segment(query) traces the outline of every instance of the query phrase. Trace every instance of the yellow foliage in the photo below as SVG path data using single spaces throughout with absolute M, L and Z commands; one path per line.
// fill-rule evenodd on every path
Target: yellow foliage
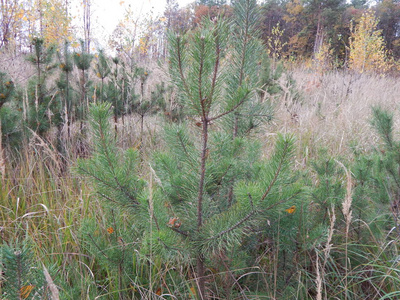
M 288 14 L 285 14 L 283 18 L 286 22 L 292 22 L 296 20 L 296 16 L 297 16 L 303 12 L 304 8 L 300 0 L 294 0 L 286 4 L 286 9 Z
M 20 290 L 20 297 L 21 299 L 25 299 L 29 297 L 30 293 L 31 293 L 35 286 L 30 284 L 31 285 L 23 286 Z
M 196 294 L 196 289 L 192 286 L 191 288 L 190 286 L 190 291 L 193 296 L 197 295 Z
M 384 40 L 381 34 L 381 31 L 376 29 L 377 28 L 378 20 L 374 17 L 373 12 L 368 11 L 362 15 L 359 24 L 353 29 L 352 29 L 350 41 L 349 68 L 360 73 L 367 72 L 385 72 L 390 68 L 387 57 L 387 53 Z
M 46 45 L 53 44 L 61 44 L 65 40 L 70 38 L 70 19 L 66 13 L 65 3 L 61 0 L 56 0 L 48 1 L 41 0 L 41 6 L 43 10 L 42 17 L 42 32 Z
M 288 213 L 291 214 L 292 214 L 296 211 L 296 207 L 295 206 L 291 206 L 290 208 L 284 210 Z
M 146 37 L 141 37 L 139 40 L 139 52 L 142 54 L 147 54 L 148 50 L 148 38 Z
M 268 52 L 272 57 L 275 61 L 281 57 L 283 48 L 287 43 L 286 42 L 284 43 L 282 42 L 282 38 L 284 33 L 284 29 L 281 29 L 280 26 L 279 22 L 272 28 L 271 32 L 271 36 L 269 37 L 268 38 L 267 42 L 268 48 Z

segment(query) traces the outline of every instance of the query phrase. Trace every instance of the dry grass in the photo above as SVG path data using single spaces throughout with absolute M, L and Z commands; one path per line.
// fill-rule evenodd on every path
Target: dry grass
M 35 73 L 35 69 L 27 62 L 25 58 L 25 54 L 21 53 L 16 54 L 2 49 L 0 52 L 0 72 L 6 72 L 11 78 L 15 84 L 25 86 L 28 81 Z
M 370 124 L 371 114 L 371 107 L 378 105 L 391 110 L 398 114 L 395 110 L 399 108 L 398 100 L 400 96 L 400 89 L 397 78 L 366 75 L 351 74 L 341 71 L 337 71 L 321 75 L 299 69 L 293 71 L 292 75 L 296 82 L 295 88 L 299 93 L 299 98 L 295 100 L 292 94 L 286 101 L 278 100 L 274 130 L 294 133 L 299 141 L 299 151 L 298 161 L 304 163 L 322 146 L 327 148 L 332 155 L 348 156 L 351 151 L 349 145 L 354 142 L 359 150 L 367 150 L 379 140 L 376 133 L 372 131 Z M 394 129 L 399 129 L 400 125 L 397 121 Z

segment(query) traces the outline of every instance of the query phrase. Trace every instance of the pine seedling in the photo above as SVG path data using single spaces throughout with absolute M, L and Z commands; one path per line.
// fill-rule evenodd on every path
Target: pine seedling
M 122 154 L 117 147 L 116 142 L 112 134 L 109 121 L 110 115 L 110 104 L 102 104 L 98 106 L 91 105 L 90 124 L 94 137 L 95 144 L 94 147 L 95 155 L 90 159 L 78 161 L 78 172 L 88 177 L 95 184 L 98 195 L 112 203 L 118 203 L 119 206 L 133 209 L 139 213 L 140 202 L 145 200 L 141 197 L 145 183 L 137 174 L 136 167 L 138 156 L 137 150 L 131 149 Z
M 258 91 L 259 95 L 263 102 L 269 100 L 269 97 L 273 96 L 275 97 L 280 95 L 282 91 L 282 88 L 278 82 L 279 79 L 282 75 L 284 70 L 283 68 L 283 64 L 279 62 L 276 63 L 276 66 L 273 65 L 273 61 L 266 55 L 264 55 L 261 64 L 260 76 L 261 84 L 261 89 Z M 271 115 L 272 118 L 272 112 Z
M 13 98 L 15 94 L 15 86 L 12 80 L 4 73 L 0 72 L 0 142 L 4 143 L 4 141 L 14 135 L 19 130 L 18 121 L 18 114 L 16 109 L 11 106 Z M 2 147 L 0 147 L 0 152 L 2 152 Z
M 91 66 L 91 62 L 93 58 L 93 54 L 92 56 L 85 47 L 84 41 L 81 41 L 81 47 L 80 52 L 74 52 L 73 57 L 74 62 L 78 69 L 80 73 L 79 85 L 80 89 L 80 100 L 77 109 L 79 113 L 77 115 L 77 119 L 82 120 L 85 118 L 87 110 L 86 102 L 88 102 L 87 97 L 88 91 L 91 84 L 91 81 L 88 80 L 88 72 Z
M 20 128 L 20 122 L 18 110 L 13 107 L 11 102 L 14 97 L 15 91 L 15 87 L 13 81 L 4 73 L 0 72 L 0 172 L 3 179 L 5 175 L 6 164 L 5 153 L 3 148 L 7 139 L 10 143 L 10 140 L 14 141 L 18 140 Z
M 67 125 L 67 133 L 69 139 L 70 137 L 70 131 L 71 125 L 75 117 L 73 112 L 74 108 L 74 102 L 73 89 L 71 86 L 71 74 L 74 67 L 71 53 L 69 51 L 69 43 L 65 41 L 63 52 L 58 52 L 59 67 L 61 71 L 60 77 L 58 81 L 56 82 L 62 98 L 64 114 L 64 121 Z
M 44 84 L 44 80 L 45 80 L 49 70 L 54 69 L 55 65 L 53 65 L 53 60 L 56 48 L 54 46 L 44 47 L 44 40 L 40 38 L 36 37 L 31 41 L 34 47 L 34 51 L 27 59 L 31 64 L 35 66 L 37 75 L 37 83 L 39 87 L 45 88 Z M 43 91 L 39 89 L 38 91 L 39 95 Z
M 377 205 L 390 203 L 390 208 L 395 224 L 398 224 L 400 217 L 400 204 L 399 200 L 400 180 L 400 142 L 394 139 L 393 128 L 394 124 L 393 119 L 393 114 L 378 107 L 374 107 L 373 112 L 372 125 L 379 135 L 383 143 L 384 147 L 378 154 L 378 159 L 375 159 L 375 167 L 371 182 L 377 192 L 378 197 L 375 202 Z M 400 232 L 397 227 L 397 233 L 400 234 Z
M 103 50 L 99 50 L 97 61 L 95 67 L 96 76 L 101 79 L 100 94 L 100 101 L 103 101 L 108 97 L 104 95 L 104 82 L 105 80 L 111 72 L 111 68 L 110 68 Z
M 3 271 L 4 285 L 2 289 L 2 295 L 3 299 L 45 299 L 46 290 L 44 274 L 40 270 L 34 267 L 29 247 L 25 246 L 21 247 L 12 247 L 5 245 L 3 245 L 0 250 L 1 258 L 1 262 L 3 265 Z
M 114 124 L 115 136 L 117 135 L 118 129 L 117 125 L 118 123 L 118 115 L 124 115 L 124 102 L 126 96 L 125 87 L 126 82 L 123 75 L 123 69 L 122 71 L 122 75 L 119 74 L 121 69 L 120 65 L 120 61 L 118 57 L 114 57 L 116 58 L 112 58 L 113 66 L 113 70 L 110 69 L 111 75 L 110 81 L 109 81 L 107 90 L 109 94 L 109 101 L 112 102 L 113 110 Z
M 0 72 L 0 109 L 2 108 L 5 103 L 10 101 L 11 100 L 14 93 L 15 87 L 13 81 L 7 77 L 8 76 L 4 73 Z
M 400 178 L 399 174 L 400 166 L 400 157 L 399 153 L 400 145 L 399 141 L 395 141 L 393 129 L 394 124 L 393 119 L 393 114 L 379 107 L 372 108 L 372 117 L 371 124 L 379 136 L 382 142 L 378 149 L 371 154 L 356 154 L 356 161 L 352 169 L 354 176 L 354 183 L 353 212 L 357 220 L 354 228 L 360 242 L 367 243 L 371 233 L 377 238 L 387 230 L 392 228 L 393 222 L 397 223 L 400 216 L 399 203 L 398 198 L 400 186 Z M 369 224 L 370 231 L 363 231 L 364 223 Z
M 145 96 L 144 92 L 144 88 L 150 73 L 142 68 L 137 68 L 136 73 L 138 77 L 140 85 L 140 96 L 139 101 L 136 100 L 133 104 L 133 112 L 140 116 L 140 147 L 144 146 L 143 145 L 144 125 L 144 120 L 145 116 L 154 113 L 158 110 L 159 94 L 157 98 L 155 93 L 151 93 L 150 97 Z
M 33 40 L 34 52 L 26 59 L 36 68 L 36 74 L 35 78 L 29 81 L 28 86 L 29 109 L 28 114 L 28 124 L 29 128 L 37 133 L 37 134 L 42 135 L 53 125 L 57 125 L 61 122 L 60 111 L 60 106 L 58 102 L 54 101 L 53 92 L 47 85 L 47 80 L 51 73 L 51 72 L 56 66 L 53 61 L 54 60 L 55 48 L 54 46 L 45 47 L 43 38 L 34 38 Z
M 254 119 L 258 117 L 262 120 L 272 116 L 263 111 L 262 102 L 258 104 L 255 91 L 260 84 L 257 77 L 259 71 L 260 45 L 258 41 L 251 38 L 253 23 L 251 14 L 256 8 L 255 1 L 239 1 L 234 4 L 237 11 L 238 24 L 244 23 L 247 27 L 232 26 L 218 19 L 214 21 L 204 20 L 199 29 L 190 36 L 170 35 L 170 71 L 181 98 L 182 106 L 192 122 L 192 132 L 186 128 L 189 124 L 170 126 L 165 129 L 165 137 L 169 149 L 168 153 L 158 155 L 156 160 L 158 175 L 172 211 L 180 221 L 178 226 L 171 224 L 171 229 L 181 236 L 196 259 L 196 275 L 199 299 L 205 299 L 210 296 L 206 294 L 205 266 L 212 255 L 220 252 L 227 253 L 240 243 L 243 236 L 243 228 L 251 225 L 258 218 L 296 196 L 298 189 L 291 187 L 292 181 L 283 175 L 287 172 L 293 149 L 293 138 L 280 136 L 274 154 L 268 163 L 262 163 L 259 158 L 259 146 L 250 139 L 249 132 L 254 128 Z M 241 43 L 236 45 L 238 39 Z
M 90 129 L 94 137 L 94 143 L 93 156 L 89 159 L 79 159 L 76 169 L 80 174 L 86 177 L 93 185 L 99 198 L 105 206 L 115 213 L 115 218 L 106 217 L 108 224 L 99 235 L 99 229 L 92 230 L 95 225 L 93 221 L 87 221 L 82 231 L 89 245 L 89 250 L 99 256 L 99 263 L 112 274 L 116 274 L 122 280 L 117 284 L 120 291 L 127 287 L 120 283 L 130 280 L 130 284 L 137 290 L 141 284 L 147 285 L 145 277 L 136 279 L 139 274 L 131 274 L 128 265 L 133 262 L 127 258 L 133 256 L 139 258 L 133 267 L 138 272 L 144 272 L 153 252 L 154 260 L 164 259 L 166 265 L 175 252 L 186 252 L 181 247 L 167 225 L 161 221 L 168 219 L 166 211 L 165 202 L 161 200 L 156 202 L 152 200 L 152 194 L 159 199 L 163 199 L 149 185 L 148 189 L 146 181 L 141 178 L 137 167 L 139 155 L 139 151 L 133 148 L 123 151 L 118 148 L 110 125 L 111 111 L 110 104 L 104 103 L 91 106 L 90 113 Z M 160 276 L 149 271 L 149 277 Z M 126 222 L 119 221 L 122 215 Z M 150 283 L 149 290 L 153 287 Z M 107 265 L 112 263 L 112 267 Z M 125 278 L 128 273 L 129 278 Z

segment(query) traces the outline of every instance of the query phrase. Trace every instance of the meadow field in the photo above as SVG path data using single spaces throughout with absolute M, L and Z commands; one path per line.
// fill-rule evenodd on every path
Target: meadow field
M 358 3 L 343 7 L 343 14 L 350 11 L 358 22 L 355 28 L 349 22 L 346 40 L 339 34 L 335 44 L 328 44 L 318 24 L 313 47 L 303 47 L 304 30 L 286 38 L 278 22 L 267 37 L 260 23 L 271 8 L 267 2 L 261 6 L 252 0 L 240 0 L 228 5 L 200 5 L 178 10 L 147 24 L 157 38 L 144 37 L 132 41 L 122 34 L 129 25 L 122 24 L 111 41 L 120 44 L 112 55 L 104 49 L 90 50 L 90 39 L 54 44 L 53 35 L 29 36 L 29 46 L 22 38 L 14 40 L 15 46 L 4 34 L 0 50 L 0 299 L 197 299 L 311 299 L 315 300 L 400 299 L 400 139 L 399 106 L 400 90 L 395 39 L 388 52 L 372 11 Z M 290 26 L 311 7 L 294 2 L 285 6 L 292 18 L 284 18 L 288 32 L 295 32 Z M 47 6 L 48 17 L 65 6 Z M 15 16 L 28 23 L 30 15 L 23 11 Z M 155 27 L 161 24 L 168 24 L 168 28 Z

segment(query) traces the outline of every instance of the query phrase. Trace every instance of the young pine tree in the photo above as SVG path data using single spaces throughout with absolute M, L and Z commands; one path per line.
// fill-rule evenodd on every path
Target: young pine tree
M 80 73 L 79 86 L 80 91 L 79 92 L 80 96 L 79 97 L 79 102 L 76 108 L 77 112 L 77 120 L 83 120 L 86 116 L 87 111 L 88 107 L 88 92 L 89 88 L 92 83 L 89 79 L 88 74 L 91 64 L 93 57 L 88 51 L 85 46 L 85 42 L 81 41 L 81 47 L 80 52 L 75 52 L 73 56 L 74 62 L 78 69 Z M 81 124 L 81 130 L 82 128 L 82 122 Z
M 207 292 L 206 268 L 228 260 L 233 262 L 219 267 L 234 280 L 219 297 L 232 298 L 233 285 L 241 287 L 231 269 L 243 262 L 233 259 L 248 250 L 240 247 L 244 235 L 252 235 L 252 225 L 266 223 L 270 216 L 287 207 L 299 195 L 299 189 L 294 183 L 290 169 L 290 162 L 294 146 L 293 137 L 278 135 L 275 148 L 268 161 L 261 160 L 261 144 L 249 134 L 271 116 L 269 107 L 259 101 L 256 90 L 262 83 L 258 81 L 257 75 L 260 71 L 261 47 L 257 40 L 253 40 L 250 28 L 244 31 L 223 20 L 203 20 L 202 25 L 191 35 L 169 35 L 171 75 L 175 82 L 183 109 L 187 116 L 187 122 L 165 126 L 166 150 L 155 154 L 155 169 L 160 190 L 150 183 L 148 194 L 144 183 L 135 170 L 137 151 L 130 149 L 124 152 L 119 151 L 110 132 L 109 120 L 110 116 L 109 107 L 93 107 L 91 122 L 95 137 L 95 153 L 90 160 L 80 161 L 78 167 L 81 173 L 92 179 L 98 193 L 107 203 L 130 210 L 134 227 L 141 231 L 141 252 L 171 259 L 174 255 L 187 258 L 196 265 L 195 274 L 198 299 L 208 299 L 213 296 Z M 237 16 L 243 24 L 250 24 L 251 12 L 256 10 L 256 2 L 251 0 L 236 1 Z M 243 45 L 235 49 L 236 39 L 245 33 L 249 36 L 242 38 Z M 246 298 L 245 290 L 240 288 L 241 297 Z M 182 299 L 188 299 L 187 293 Z
M 29 102 L 28 123 L 29 128 L 41 136 L 53 125 L 58 125 L 61 121 L 60 110 L 60 106 L 58 102 L 54 100 L 54 90 L 48 86 L 48 79 L 55 66 L 53 61 L 56 48 L 53 46 L 46 47 L 44 44 L 44 40 L 40 38 L 34 38 L 32 44 L 33 42 L 34 52 L 27 59 L 36 68 L 36 76 L 28 83 L 28 98 Z
M 64 122 L 67 126 L 67 135 L 69 139 L 71 135 L 70 132 L 71 125 L 74 119 L 74 103 L 73 89 L 71 86 L 71 74 L 73 70 L 73 63 L 71 54 L 69 51 L 69 46 L 68 42 L 65 42 L 63 51 L 57 53 L 59 61 L 60 62 L 59 67 L 61 70 L 60 78 L 56 82 L 61 95 L 63 105 L 64 117 Z
M 26 245 L 22 247 L 13 247 L 6 245 L 2 245 L 0 249 L 0 254 L 3 270 L 3 280 L 1 292 L 2 299 L 16 299 L 20 300 L 25 299 L 48 299 L 44 275 L 41 271 L 41 267 L 37 268 L 34 264 L 30 250 Z
M 356 178 L 356 184 L 354 190 L 356 197 L 354 197 L 355 206 L 358 210 L 360 219 L 370 224 L 375 235 L 383 234 L 400 221 L 400 141 L 395 139 L 393 114 L 379 107 L 374 107 L 372 111 L 372 125 L 382 141 L 378 151 L 369 156 L 365 155 L 358 155 L 354 169 L 354 173 Z M 397 234 L 400 234 L 400 232 L 396 226 Z
M 5 153 L 3 150 L 6 145 L 6 140 L 10 146 L 11 145 L 10 140 L 16 140 L 12 139 L 19 133 L 20 124 L 19 121 L 20 119 L 18 115 L 19 113 L 15 108 L 11 106 L 11 102 L 14 96 L 15 92 L 15 88 L 14 84 L 10 78 L 4 73 L 0 72 L 0 173 L 3 179 L 5 175 Z M 4 104 L 9 103 L 6 105 Z
M 152 227 L 156 233 L 160 230 L 160 225 L 155 217 L 156 211 L 153 207 L 147 188 L 147 182 L 141 178 L 137 165 L 139 161 L 139 151 L 133 148 L 123 151 L 117 147 L 115 136 L 112 131 L 110 120 L 112 115 L 110 103 L 102 103 L 90 108 L 89 120 L 91 132 L 94 136 L 94 153 L 90 159 L 78 160 L 77 171 L 91 181 L 98 196 L 112 213 L 106 216 L 109 228 L 101 233 L 96 233 L 95 225 L 93 220 L 86 220 L 82 232 L 89 245 L 88 249 L 97 256 L 102 256 L 95 259 L 110 275 L 110 286 L 116 285 L 120 299 L 132 299 L 129 295 L 133 289 L 140 290 L 150 283 L 145 280 L 147 279 L 131 273 L 135 268 L 143 270 L 149 261 L 145 258 L 142 266 L 140 261 L 133 263 L 132 257 L 142 256 L 147 257 L 154 249 L 147 247 L 152 244 L 153 234 Z M 158 234 L 154 233 L 155 245 L 160 244 Z M 121 216 L 124 216 L 126 222 L 121 222 Z M 162 213 L 162 209 L 157 209 L 157 214 Z M 151 293 L 151 288 L 147 288 Z
M 13 99 L 15 95 L 15 86 L 12 80 L 4 73 L 0 72 L 0 134 L 2 146 L 5 146 L 5 142 L 10 142 L 14 141 L 14 137 L 16 138 L 20 132 L 20 126 L 19 121 L 20 117 L 19 112 L 13 105 Z M 2 147 L 0 147 L 0 152 L 2 151 Z
M 202 25 L 191 35 L 169 35 L 171 75 L 181 97 L 182 105 L 191 122 L 167 127 L 165 133 L 167 152 L 158 154 L 156 160 L 157 171 L 171 217 L 169 226 L 185 243 L 196 262 L 196 276 L 199 298 L 204 300 L 212 296 L 206 293 L 206 265 L 212 263 L 212 257 L 229 255 L 241 242 L 244 227 L 248 228 L 252 223 L 267 218 L 267 214 L 296 195 L 298 190 L 292 187 L 290 177 L 287 172 L 293 148 L 293 138 L 279 136 L 274 154 L 267 163 L 260 162 L 260 145 L 252 139 L 249 133 L 271 115 L 265 104 L 258 101 L 256 90 L 260 85 L 258 77 L 262 54 L 260 44 L 253 36 L 256 24 L 251 22 L 257 7 L 256 2 L 251 0 L 235 1 L 236 21 L 233 25 L 220 20 L 203 20 Z
M 111 69 L 107 60 L 107 58 L 104 52 L 104 50 L 99 50 L 98 56 L 95 67 L 96 71 L 96 76 L 101 79 L 101 83 L 99 93 L 100 97 L 99 98 L 100 101 L 104 101 L 107 97 L 104 90 L 105 86 L 105 80 L 109 75 L 111 73 Z

